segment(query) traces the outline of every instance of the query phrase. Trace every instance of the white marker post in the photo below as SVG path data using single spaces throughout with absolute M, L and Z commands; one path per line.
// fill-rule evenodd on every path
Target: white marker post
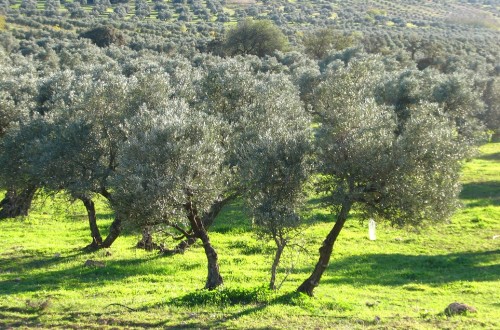
M 369 233 L 369 239 L 373 241 L 376 240 L 376 222 L 371 218 L 368 223 Z

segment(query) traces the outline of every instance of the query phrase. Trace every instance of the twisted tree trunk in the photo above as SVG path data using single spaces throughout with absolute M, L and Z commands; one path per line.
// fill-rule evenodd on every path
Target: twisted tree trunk
M 205 252 L 207 259 L 208 267 L 208 271 L 207 278 L 205 286 L 206 289 L 212 290 L 223 284 L 223 280 L 219 270 L 218 260 L 218 256 L 210 241 L 206 230 L 201 219 L 200 218 L 197 213 L 196 207 L 195 208 L 191 201 L 190 201 L 184 205 L 187 212 L 189 221 L 192 228 L 194 232 L 194 235 L 202 241 Z
M 83 203 L 87 211 L 89 224 L 92 238 L 92 243 L 87 246 L 87 248 L 94 249 L 98 249 L 102 244 L 102 239 L 96 220 L 96 216 L 95 205 L 91 198 L 84 196 L 80 196 L 79 198 Z
M 313 296 L 313 291 L 319 284 L 321 278 L 329 263 L 334 244 L 338 236 L 344 225 L 353 202 L 347 199 L 342 205 L 341 209 L 338 215 L 334 226 L 327 236 L 319 250 L 320 256 L 315 268 L 309 278 L 304 281 L 298 288 L 297 291 L 300 292 L 305 293 L 310 296 Z
M 280 240 L 276 238 L 275 241 L 277 248 L 273 264 L 272 263 L 271 274 L 271 278 L 269 288 L 272 290 L 276 290 L 276 284 L 275 286 L 276 279 L 277 267 L 279 266 L 280 260 L 282 254 L 286 244 Z
M 27 216 L 36 192 L 37 188 L 33 186 L 23 189 L 17 190 L 13 188 L 8 189 L 5 196 L 3 200 L 0 201 L 0 219 L 10 218 L 14 218 L 18 216 Z
M 208 229 L 213 224 L 216 218 L 219 214 L 223 208 L 223 207 L 236 198 L 236 195 L 231 195 L 231 196 L 221 199 L 216 200 L 211 206 L 209 211 L 203 215 L 202 220 L 203 228 Z M 182 254 L 192 245 L 197 241 L 198 237 L 189 236 L 191 237 L 186 237 L 173 249 L 169 250 L 165 250 L 162 252 L 166 255 Z
M 137 243 L 136 247 L 139 248 L 149 251 L 157 250 L 161 249 L 161 246 L 154 242 L 153 237 L 152 229 L 151 226 L 145 226 L 142 230 L 142 236 L 141 240 Z

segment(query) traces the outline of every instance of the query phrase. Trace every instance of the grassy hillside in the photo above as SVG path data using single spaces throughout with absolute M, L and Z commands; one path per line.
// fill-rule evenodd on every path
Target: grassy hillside
M 376 241 L 368 241 L 366 225 L 353 218 L 348 222 L 337 243 L 331 264 L 313 299 L 297 294 L 293 291 L 309 273 L 316 261 L 317 248 L 332 225 L 332 216 L 311 200 L 309 213 L 314 221 L 297 242 L 302 247 L 286 252 L 277 283 L 285 280 L 280 290 L 274 293 L 264 289 L 268 281 L 273 245 L 260 242 L 251 232 L 251 224 L 238 203 L 228 206 L 211 231 L 211 239 L 220 256 L 221 271 L 226 283 L 223 289 L 212 292 L 202 290 L 206 274 L 206 261 L 201 245 L 197 245 L 182 255 L 163 257 L 134 248 L 138 236 L 132 232 L 120 238 L 110 250 L 84 253 L 81 248 L 90 242 L 84 209 L 79 204 L 61 203 L 60 198 L 39 198 L 30 217 L 0 222 L 0 328 L 141 328 L 145 327 L 168 328 L 341 328 L 494 329 L 500 327 L 498 298 L 500 291 L 500 143 L 491 143 L 482 147 L 478 157 L 464 164 L 462 180 L 464 187 L 461 197 L 464 207 L 456 213 L 451 222 L 420 229 L 402 230 L 379 224 Z M 447 305 L 455 300 L 477 307 L 477 313 L 448 318 L 442 312 Z M 106 267 L 84 267 L 87 259 L 102 261 Z M 110 214 L 102 203 L 99 211 L 103 217 Z M 101 221 L 102 230 L 106 230 L 109 221 Z

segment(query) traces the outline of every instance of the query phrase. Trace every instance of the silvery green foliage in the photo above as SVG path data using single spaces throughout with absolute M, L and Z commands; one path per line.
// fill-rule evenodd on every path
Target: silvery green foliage
M 300 121 L 293 124 L 302 114 L 302 106 L 298 97 L 298 91 L 290 82 L 288 76 L 284 74 L 260 73 L 255 73 L 249 63 L 243 62 L 239 59 L 229 59 L 219 63 L 209 64 L 203 76 L 198 82 L 198 94 L 195 104 L 198 109 L 224 121 L 229 129 L 227 134 L 232 136 L 229 142 L 233 145 L 229 148 L 233 154 L 247 141 L 252 141 L 258 136 L 259 132 L 270 127 L 276 128 L 275 121 L 279 118 L 289 125 L 297 125 L 296 127 L 302 127 Z
M 108 67 L 89 67 L 89 74 L 78 74 L 69 70 L 60 72 L 43 79 L 39 86 L 38 103 L 41 115 L 35 116 L 21 124 L 20 128 L 5 140 L 4 148 L 13 148 L 9 156 L 9 169 L 23 172 L 25 177 L 31 177 L 49 190 L 59 190 L 64 189 L 74 196 L 101 193 L 108 188 L 107 180 L 116 167 L 116 160 L 119 153 L 119 145 L 126 137 L 123 127 L 126 119 L 135 115 L 141 106 L 161 107 L 168 96 L 168 77 L 163 74 L 139 75 L 127 78 L 112 71 L 107 73 Z M 15 161 L 22 162 L 16 166 Z
M 303 184 L 309 175 L 308 159 L 311 143 L 310 121 L 305 112 L 297 89 L 285 74 L 254 73 L 248 63 L 241 63 L 237 58 L 208 67 L 206 74 L 200 82 L 199 108 L 210 115 L 220 119 L 227 125 L 224 134 L 229 137 L 227 145 L 229 158 L 225 162 L 236 172 L 235 179 L 231 185 L 234 191 L 242 194 L 254 219 L 256 230 L 267 239 L 273 239 L 277 248 L 272 270 L 270 287 L 275 288 L 276 272 L 283 250 L 291 238 L 292 232 L 300 226 L 301 220 L 297 212 L 302 202 Z
M 24 59 L 14 56 L 6 56 L 8 55 L 0 51 L 0 136 L 5 133 L 9 126 L 25 119 L 33 112 L 36 106 L 36 94 L 38 78 L 36 70 L 32 64 Z
M 206 70 L 202 78 L 198 83 L 198 87 L 197 104 L 199 109 L 210 114 L 221 118 L 225 121 L 232 125 L 238 125 L 242 111 L 242 107 L 247 104 L 251 104 L 256 95 L 255 86 L 258 82 L 257 78 L 253 73 L 248 63 L 234 59 L 230 59 L 217 63 L 208 63 Z
M 437 221 L 447 219 L 456 206 L 456 200 L 459 190 L 458 178 L 459 162 L 467 153 L 467 146 L 459 137 L 456 124 L 440 104 L 421 101 L 412 102 L 405 119 L 401 119 L 397 104 L 379 104 L 374 100 L 373 86 L 384 77 L 382 70 L 375 74 L 373 68 L 378 66 L 377 59 L 351 61 L 347 67 L 339 67 L 331 71 L 317 89 L 316 111 L 320 114 L 321 124 L 317 140 L 320 171 L 325 174 L 322 186 L 332 205 L 339 205 L 347 200 L 357 205 L 364 211 L 366 216 L 378 216 L 399 225 L 419 225 L 425 220 Z M 406 84 L 407 96 L 423 91 Z
M 285 74 L 255 73 L 250 65 L 235 58 L 208 67 L 205 75 L 200 81 L 198 105 L 201 110 L 224 121 L 227 125 L 226 135 L 230 137 L 227 145 L 229 152 L 228 164 L 237 170 L 236 180 L 233 184 L 245 197 L 256 220 L 257 228 L 263 233 L 272 237 L 285 235 L 288 230 L 297 226 L 300 222 L 296 213 L 302 197 L 302 185 L 308 173 L 306 161 L 308 155 L 311 135 L 309 119 L 305 112 L 297 89 Z
M 377 86 L 375 92 L 378 102 L 394 106 L 398 117 L 399 125 L 402 126 L 411 115 L 415 106 L 422 102 L 438 103 L 442 109 L 439 115 L 445 117 L 454 124 L 460 136 L 466 143 L 473 144 L 482 137 L 481 133 L 483 128 L 478 119 L 484 108 L 480 93 L 475 84 L 474 73 L 470 72 L 466 74 L 461 73 L 443 74 L 431 69 L 422 71 L 407 70 L 387 74 L 386 79 Z
M 394 139 L 390 156 L 390 165 L 387 169 L 390 174 L 379 183 L 377 188 L 379 192 L 365 196 L 362 200 L 365 204 L 368 213 L 372 212 L 398 225 L 410 224 L 417 227 L 424 221 L 434 222 L 447 220 L 458 206 L 458 195 L 461 189 L 459 182 L 459 173 L 461 161 L 468 153 L 468 148 L 458 137 L 453 124 L 443 115 L 443 111 L 435 104 L 423 103 L 415 107 L 410 119 L 406 122 L 403 132 Z
M 2 56 L 1 55 L 0 74 L 0 186 L 4 188 L 8 188 L 15 185 L 20 188 L 30 184 L 21 179 L 19 165 L 16 161 L 16 151 L 27 147 L 25 145 L 16 143 L 9 145 L 12 137 L 16 135 L 25 122 L 30 120 L 30 116 L 36 115 L 36 94 L 38 78 L 34 67 L 21 58 Z
M 275 131 L 269 130 L 260 132 L 256 140 L 248 143 L 239 151 L 241 164 L 240 169 L 241 180 L 245 188 L 245 199 L 253 216 L 254 223 L 261 234 L 276 239 L 289 240 L 288 232 L 295 229 L 301 224 L 297 209 L 302 205 L 303 195 L 303 185 L 308 176 L 308 157 L 310 149 L 309 130 L 305 125 L 301 130 L 292 130 L 287 127 L 280 127 Z M 287 125 L 277 120 L 276 125 Z
M 488 80 L 484 93 L 484 97 L 487 108 L 485 112 L 481 116 L 482 121 L 485 122 L 486 127 L 492 131 L 496 136 L 500 136 L 500 78 L 496 77 Z
M 298 225 L 298 218 L 295 213 L 302 197 L 302 186 L 308 175 L 307 160 L 310 149 L 310 139 L 312 135 L 310 129 L 310 120 L 305 113 L 296 88 L 282 75 L 271 75 L 265 80 L 260 80 L 258 96 L 254 102 L 247 107 L 243 119 L 245 130 L 249 130 L 240 143 L 241 147 L 237 150 L 241 173 L 240 177 L 247 190 L 246 196 L 256 219 L 256 223 L 264 231 L 275 235 L 277 230 L 286 230 L 286 227 L 294 227 Z
M 127 138 L 121 145 L 122 152 L 118 159 L 118 165 L 113 180 L 113 190 L 118 214 L 127 222 L 139 226 L 170 223 L 183 224 L 187 222 L 185 206 L 190 201 L 200 215 L 209 209 L 211 204 L 223 193 L 230 176 L 229 170 L 224 164 L 226 153 L 224 146 L 227 142 L 220 134 L 222 123 L 213 117 L 192 109 L 183 101 L 175 99 L 158 108 L 141 107 L 140 111 L 124 125 Z
M 41 143 L 37 149 L 41 155 L 37 168 L 41 170 L 39 177 L 46 178 L 45 185 L 51 189 L 65 189 L 75 195 L 88 194 L 94 192 L 99 192 L 106 186 L 105 181 L 113 169 L 117 151 L 117 142 L 123 138 L 119 125 L 127 114 L 129 85 L 126 79 L 112 73 L 106 73 L 98 76 L 82 75 L 74 76 L 74 89 L 69 93 L 72 97 L 71 104 L 58 104 L 42 119 L 52 126 L 52 133 L 36 138 Z
M 205 106 L 215 115 L 221 116 L 232 128 L 230 146 L 233 156 L 233 163 L 237 164 L 239 180 L 259 230 L 273 237 L 282 237 L 288 229 L 298 226 L 299 220 L 296 212 L 302 196 L 302 185 L 308 174 L 306 160 L 308 156 L 311 135 L 309 119 L 305 113 L 297 89 L 284 74 L 259 74 L 255 76 L 243 65 L 236 62 L 228 62 L 209 70 L 205 83 L 209 85 Z

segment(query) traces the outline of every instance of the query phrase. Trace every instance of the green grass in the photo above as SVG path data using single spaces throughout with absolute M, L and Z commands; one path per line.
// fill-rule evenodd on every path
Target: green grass
M 464 206 L 450 222 L 416 230 L 400 230 L 379 223 L 376 242 L 367 240 L 367 228 L 354 217 L 348 221 L 336 245 L 331 263 L 313 299 L 296 293 L 295 288 L 307 277 L 316 261 L 318 247 L 332 225 L 333 216 L 311 201 L 307 215 L 315 220 L 298 241 L 304 249 L 288 250 L 284 257 L 278 283 L 289 273 L 279 292 L 271 292 L 266 289 L 273 249 L 272 244 L 263 244 L 252 234 L 250 221 L 238 202 L 228 206 L 210 231 L 211 240 L 219 254 L 221 271 L 225 281 L 224 288 L 211 292 L 202 290 L 206 274 L 206 262 L 202 247 L 198 244 L 182 255 L 163 257 L 134 248 L 138 236 L 132 232 L 120 237 L 109 251 L 87 253 L 81 250 L 90 240 L 84 209 L 78 203 L 69 204 L 60 197 L 38 201 L 28 218 L 1 221 L 0 239 L 0 328 L 70 328 L 74 329 L 157 328 L 283 328 L 360 329 L 373 328 L 396 329 L 494 329 L 500 327 L 500 285 L 500 237 L 494 239 L 500 232 L 500 142 L 482 146 L 479 157 L 464 163 L 462 179 L 464 187 L 461 197 Z M 450 318 L 443 315 L 444 308 L 454 300 L 475 306 L 479 312 Z M 101 229 L 105 232 L 112 216 L 101 201 L 99 208 Z M 105 268 L 89 268 L 82 266 L 88 258 L 105 262 Z M 380 317 L 380 324 L 373 319 Z

